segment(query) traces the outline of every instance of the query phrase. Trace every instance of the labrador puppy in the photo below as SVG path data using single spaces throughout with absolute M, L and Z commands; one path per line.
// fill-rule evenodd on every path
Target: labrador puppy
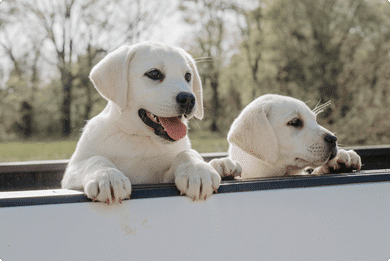
M 361 170 L 361 158 L 352 150 L 346 151 L 337 147 L 337 138 L 329 131 L 316 123 L 316 114 L 320 112 L 320 109 L 312 111 L 304 102 L 293 98 L 279 95 L 268 94 L 258 98 L 249 104 L 234 121 L 228 133 L 229 149 L 229 157 L 241 165 L 243 178 L 267 177 L 289 175 L 308 174 L 303 170 L 308 167 L 314 168 L 313 174 L 320 174 L 329 173 L 330 169 L 338 169 L 343 165 L 351 170 Z
M 149 42 L 130 46 L 124 46 L 109 54 L 92 69 L 90 77 L 96 89 L 109 102 L 102 112 L 87 123 L 66 170 L 62 182 L 62 189 L 83 189 L 89 199 L 108 203 L 119 202 L 130 197 L 132 184 L 175 182 L 178 189 L 192 199 L 205 199 L 213 194 L 219 187 L 222 175 L 233 173 L 237 176 L 241 171 L 239 165 L 226 158 L 215 161 L 211 164 L 204 162 L 202 158 L 191 146 L 187 133 L 187 121 L 193 117 L 203 119 L 202 87 L 194 59 L 182 49 L 162 44 Z

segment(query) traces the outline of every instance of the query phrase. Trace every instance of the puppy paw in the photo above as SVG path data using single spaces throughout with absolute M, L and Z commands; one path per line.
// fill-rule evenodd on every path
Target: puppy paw
M 219 173 L 222 178 L 232 178 L 232 179 L 236 177 L 241 176 L 242 169 L 239 163 L 230 159 L 231 158 L 222 158 L 218 159 L 215 159 L 211 160 L 209 164 Z
M 200 162 L 195 164 L 183 164 L 183 166 L 179 166 L 176 172 L 175 179 L 175 183 L 182 195 L 184 194 L 193 200 L 201 199 L 205 200 L 213 194 L 213 192 L 217 192 L 217 190 L 220 184 L 221 178 L 217 171 L 209 164 L 205 162 Z
M 361 159 L 360 157 L 355 151 L 351 150 L 345 151 L 347 150 L 340 149 L 338 152 L 336 157 L 329 161 L 323 166 L 314 169 L 313 174 L 317 174 L 336 173 L 350 172 L 354 170 L 360 170 L 362 165 L 361 163 Z
M 360 170 L 361 168 L 361 159 L 360 157 L 355 151 L 351 150 L 345 151 L 347 150 L 340 149 L 338 152 L 336 157 L 328 162 L 327 164 L 329 167 L 331 172 L 332 170 L 337 171 L 341 170 L 345 171 Z
M 93 201 L 97 201 L 104 202 L 108 204 L 116 202 L 121 203 L 123 199 L 129 198 L 131 193 L 131 185 L 130 181 L 123 173 L 116 169 L 111 168 L 95 172 L 92 177 L 86 184 L 84 190 L 88 198 L 92 199 Z

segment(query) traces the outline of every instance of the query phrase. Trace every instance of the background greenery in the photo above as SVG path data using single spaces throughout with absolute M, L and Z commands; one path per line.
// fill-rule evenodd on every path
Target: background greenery
M 70 158 L 74 151 L 77 143 L 77 139 L 65 139 L 49 140 L 45 139 L 45 141 L 32 141 L 32 140 L 20 142 L 21 141 L 4 142 L 0 144 L 0 156 L 1 162 L 31 161 L 36 160 L 47 160 L 66 159 Z M 192 147 L 200 153 L 209 152 L 226 152 L 228 148 L 228 144 L 225 137 L 221 137 L 220 133 L 202 132 L 190 132 L 190 138 L 192 142 Z
M 205 117 L 203 121 L 192 120 L 190 134 L 194 148 L 202 152 L 227 150 L 226 135 L 233 120 L 245 106 L 255 98 L 266 93 L 275 93 L 292 96 L 307 102 L 312 109 L 319 102 L 324 103 L 331 100 L 331 104 L 318 118 L 319 123 L 337 134 L 339 141 L 344 145 L 390 144 L 390 3 L 386 0 L 263 0 L 240 1 L 226 0 L 181 0 L 173 1 L 127 0 L 106 1 L 102 0 L 68 0 L 62 1 L 26 0 L 0 2 L 0 161 L 65 158 L 70 156 L 86 120 L 99 113 L 107 103 L 98 94 L 89 80 L 88 75 L 92 67 L 109 52 L 124 44 L 131 44 L 150 38 L 150 32 L 158 30 L 165 17 L 179 13 L 187 25 L 183 40 L 177 44 L 190 52 L 197 60 L 204 87 Z

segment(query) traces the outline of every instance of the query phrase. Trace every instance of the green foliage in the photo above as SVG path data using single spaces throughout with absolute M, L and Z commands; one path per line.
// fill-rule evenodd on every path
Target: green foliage
M 205 116 L 204 121 L 190 120 L 190 136 L 194 146 L 203 152 L 227 149 L 226 135 L 233 121 L 244 107 L 256 97 L 268 93 L 287 95 L 303 100 L 312 108 L 320 101 L 324 103 L 331 99 L 332 103 L 326 111 L 318 116 L 319 123 L 337 134 L 340 143 L 344 145 L 390 144 L 390 55 L 390 4 L 384 0 L 271 0 L 261 1 L 253 0 L 247 5 L 233 1 L 181 0 L 180 8 L 188 22 L 194 25 L 195 35 L 183 45 L 197 59 L 199 71 L 203 80 Z M 63 83 L 59 74 L 47 79 L 43 70 L 38 40 L 29 46 L 31 53 L 23 51 L 20 56 L 1 36 L 0 47 L 15 67 L 7 76 L 2 69 L 0 76 L 0 141 L 20 139 L 40 140 L 59 138 L 62 132 L 61 120 L 63 96 Z M 72 138 L 77 138 L 86 121 L 101 111 L 106 104 L 88 79 L 89 71 L 105 54 L 106 46 L 90 38 L 84 45 L 84 52 L 79 52 L 69 68 L 72 76 L 71 113 Z M 34 133 L 30 136 L 25 136 L 29 118 Z M 2 19 L 0 35 L 7 24 Z M 31 108 L 26 110 L 26 101 Z M 208 130 L 219 130 L 215 134 Z M 100 30 L 107 30 L 103 25 Z
M 318 122 L 338 134 L 340 142 L 345 145 L 382 144 L 390 141 L 390 119 L 385 113 L 390 110 L 390 63 L 389 55 L 390 49 L 390 26 L 389 3 L 385 1 L 343 0 L 300 0 L 296 1 L 278 0 L 266 2 L 258 8 L 244 12 L 246 27 L 242 31 L 242 38 L 238 53 L 231 58 L 229 65 L 222 69 L 220 77 L 221 86 L 220 93 L 223 119 L 218 122 L 225 133 L 241 109 L 255 98 L 266 93 L 274 93 L 291 96 L 305 101 L 311 101 L 307 104 L 313 108 L 320 101 L 324 103 L 331 100 L 332 104 L 326 111 L 318 116 Z M 206 95 L 204 103 L 213 102 Z

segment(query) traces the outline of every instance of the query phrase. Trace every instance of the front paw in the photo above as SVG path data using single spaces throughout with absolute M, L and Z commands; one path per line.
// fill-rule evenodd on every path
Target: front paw
M 215 169 L 209 164 L 205 162 L 193 164 L 184 164 L 176 169 L 175 181 L 176 187 L 180 190 L 181 194 L 185 194 L 193 200 L 200 199 L 204 199 L 204 200 L 212 195 L 214 191 L 216 192 L 220 184 L 221 178 Z
M 113 168 L 108 168 L 110 169 L 100 170 L 95 172 L 90 179 L 86 184 L 84 190 L 88 198 L 92 199 L 94 201 L 100 201 L 109 204 L 116 201 L 120 203 L 124 199 L 129 198 L 131 193 L 131 185 L 130 181 L 123 173 L 118 170 Z
M 360 157 L 355 151 L 351 150 L 345 151 L 347 150 L 340 149 L 338 152 L 336 157 L 328 162 L 327 165 L 328 165 L 331 172 L 334 171 L 339 171 L 341 170 L 345 172 L 348 171 L 356 170 L 360 170 L 361 168 L 361 159 Z
M 218 159 L 214 159 L 210 161 L 210 165 L 214 167 L 215 170 L 219 173 L 222 178 L 234 178 L 240 176 L 242 171 L 241 167 L 238 162 L 234 161 L 229 158 L 220 158 Z
M 360 156 L 354 151 L 353 150 L 349 150 L 347 151 L 343 149 L 340 149 L 337 154 L 337 156 L 333 159 L 329 161 L 323 166 L 314 169 L 313 174 L 317 174 L 336 173 L 350 172 L 354 170 L 360 170 L 362 165 Z

